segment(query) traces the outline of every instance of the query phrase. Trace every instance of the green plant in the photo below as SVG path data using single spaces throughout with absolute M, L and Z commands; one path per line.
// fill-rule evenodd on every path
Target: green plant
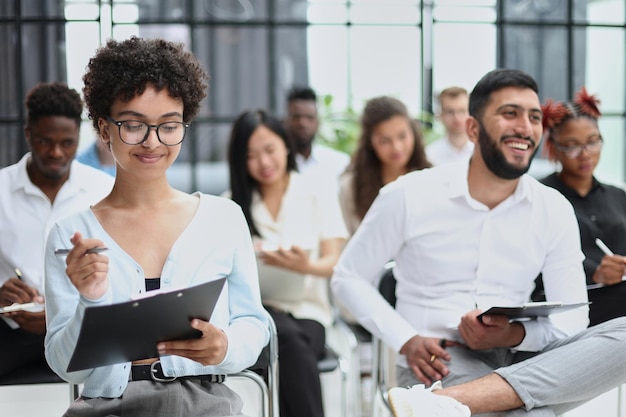
M 318 137 L 321 143 L 338 150 L 351 154 L 355 149 L 360 131 L 359 120 L 359 116 L 351 106 L 345 110 L 337 111 L 333 108 L 333 96 L 329 94 L 323 96 L 323 100 L 319 110 L 320 128 L 318 132 Z M 418 122 L 423 132 L 425 145 L 428 145 L 444 135 L 435 121 L 435 116 L 427 112 L 422 112 L 415 118 Z
M 359 131 L 359 117 L 351 107 L 342 111 L 335 111 L 333 108 L 333 96 L 327 93 L 323 98 L 319 116 L 320 120 L 320 128 L 318 132 L 318 136 L 321 142 L 335 149 L 351 154 L 355 149 Z

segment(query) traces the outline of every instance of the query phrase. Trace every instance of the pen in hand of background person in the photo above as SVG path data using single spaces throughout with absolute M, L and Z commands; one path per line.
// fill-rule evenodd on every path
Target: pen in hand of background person
M 19 268 L 15 268 L 16 277 L 11 277 L 0 288 L 0 308 L 14 304 L 21 304 L 35 302 L 33 303 L 44 304 L 44 297 L 34 288 L 25 283 Z M 2 314 L 4 316 L 13 320 L 24 330 L 31 333 L 40 334 L 45 333 L 45 311 L 34 312 L 28 311 L 15 311 Z
M 614 285 L 623 281 L 626 274 L 626 257 L 614 254 L 603 241 L 596 237 L 595 241 L 596 245 L 600 248 L 605 255 L 601 260 L 592 278 L 593 282 L 597 284 L 608 285 Z

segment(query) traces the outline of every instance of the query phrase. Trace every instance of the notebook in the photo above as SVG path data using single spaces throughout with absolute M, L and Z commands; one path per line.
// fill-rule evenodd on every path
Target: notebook
M 67 369 L 68 372 L 142 359 L 158 357 L 157 343 L 162 341 L 198 338 L 201 333 L 190 326 L 190 320 L 195 317 L 209 322 L 226 278 L 219 279 L 184 289 L 167 292 L 160 292 L 144 298 L 121 303 L 86 308 L 76 346 Z

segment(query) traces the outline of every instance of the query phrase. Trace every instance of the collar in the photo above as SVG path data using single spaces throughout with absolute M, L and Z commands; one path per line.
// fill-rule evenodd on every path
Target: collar
M 26 193 L 31 194 L 42 195 L 42 190 L 31 181 L 27 171 L 28 162 L 31 156 L 31 152 L 27 152 L 15 165 L 16 171 L 15 181 L 11 185 L 11 192 L 22 190 Z M 61 189 L 68 189 L 73 191 L 77 191 L 85 189 L 85 185 L 81 180 L 79 174 L 76 178 L 71 174 L 76 171 L 77 160 L 71 161 L 70 174 L 68 178 L 62 186 Z
M 478 204 L 483 205 L 472 198 L 469 192 L 468 176 L 471 157 L 470 160 L 454 163 L 439 165 L 449 169 L 445 175 L 447 176 L 448 196 L 450 199 L 462 197 L 466 199 L 472 205 Z M 525 200 L 532 202 L 533 196 L 531 182 L 535 180 L 527 174 L 523 174 L 520 178 L 513 194 L 503 201 L 511 201 L 511 203 L 516 203 Z

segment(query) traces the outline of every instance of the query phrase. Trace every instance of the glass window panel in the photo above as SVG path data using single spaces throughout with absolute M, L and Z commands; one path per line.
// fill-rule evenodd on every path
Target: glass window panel
M 14 46 L 14 42 L 0 42 L 0 92 L 0 118 L 17 118 L 19 114 L 19 104 L 23 101 L 19 86 L 18 78 L 22 71 L 18 64 L 18 50 Z M 14 37 L 17 30 L 17 26 L 12 24 L 0 24 L 0 39 L 10 39 Z M 4 165 L 0 164 L 0 167 Z
M 68 22 L 65 26 L 66 33 L 67 55 L 66 59 L 67 71 L 67 84 L 71 87 L 81 91 L 83 86 L 82 76 L 84 75 L 85 69 L 90 59 L 94 54 L 99 45 L 99 35 L 100 25 L 96 22 Z
M 343 23 L 347 21 L 347 6 L 345 0 L 275 0 L 273 10 L 276 21 L 304 22 L 326 22 Z
M 124 0 L 113 0 L 113 21 L 126 23 L 130 22 L 134 22 L 141 18 L 142 21 L 159 20 L 179 20 L 186 17 L 185 0 L 170 0 L 148 1 Z
M 23 25 L 22 38 L 22 64 L 21 72 L 25 89 L 24 94 L 33 86 L 38 83 L 44 81 L 66 81 L 67 72 L 65 50 L 66 50 L 65 37 L 65 28 L 63 23 L 53 24 L 30 23 Z
M 70 1 L 66 1 L 66 5 L 64 9 L 65 17 L 68 20 L 96 20 L 100 16 L 100 12 L 97 0 L 82 0 L 74 1 L 68 0 Z
M 626 58 L 625 54 L 626 46 L 624 29 L 590 27 L 576 29 L 577 37 L 586 46 L 574 48 L 574 54 L 577 58 L 576 62 L 585 62 L 585 77 L 582 81 L 590 93 L 597 94 L 601 101 L 601 112 L 606 113 L 621 113 L 625 111 L 626 72 L 625 67 Z M 579 89 L 581 85 L 576 85 L 575 92 Z
M 350 94 L 348 63 L 348 27 L 334 27 L 312 26 L 307 29 L 308 39 L 308 63 L 310 84 L 316 91 L 320 98 L 327 95 L 332 96 L 332 106 L 334 111 L 345 111 L 350 105 L 349 100 Z
M 316 49 L 320 46 L 330 49 L 328 44 L 318 45 L 306 27 L 286 27 L 276 29 L 273 36 L 275 48 L 276 60 L 273 64 L 276 70 L 274 91 L 276 102 L 274 106 L 277 115 L 282 116 L 286 114 L 286 98 L 289 90 L 292 86 L 297 85 L 302 86 L 309 85 L 309 64 L 313 66 L 316 64 L 309 59 L 309 55 L 317 57 L 312 59 L 321 59 L 317 64 L 321 66 L 322 71 L 328 67 L 327 62 L 333 62 L 333 57 L 326 54 L 324 50 L 320 51 L 320 56 L 318 58 L 316 53 L 311 54 L 311 50 Z
M 540 88 L 539 95 L 542 100 L 546 97 L 551 97 L 557 99 L 564 99 L 568 93 L 568 65 L 567 50 L 568 40 L 566 28 L 560 27 L 514 26 L 505 26 L 503 38 L 503 54 L 502 61 L 504 67 L 520 69 L 527 72 L 534 77 Z
M 209 101 L 210 105 L 209 111 L 212 116 L 219 117 L 233 118 L 245 109 L 254 107 L 269 108 L 269 88 L 270 84 L 269 69 L 270 54 L 268 44 L 268 29 L 256 27 L 247 28 L 239 27 L 220 26 L 195 29 L 194 38 L 195 51 L 202 62 L 207 62 L 211 78 L 209 93 L 211 97 Z
M 203 0 L 193 2 L 193 13 L 192 15 L 194 19 L 203 20 L 234 22 L 245 22 L 255 20 L 268 20 L 268 0 Z M 286 8 L 283 4 L 284 0 L 277 3 L 280 9 Z
M 594 24 L 613 24 L 624 25 L 626 17 L 626 3 L 622 0 L 598 0 L 594 1 L 584 0 L 574 0 L 575 7 L 574 12 L 574 20 L 578 22 L 588 22 Z
M 559 22 L 563 22 L 567 20 L 568 12 L 568 5 L 569 1 L 563 0 L 543 0 L 539 1 L 519 0 L 509 0 L 503 2 L 503 17 L 507 20 L 534 22 L 544 21 Z
M 138 5 L 133 3 L 121 2 L 117 2 L 113 4 L 111 16 L 113 23 L 136 23 L 139 19 L 140 9 Z
M 348 10 L 346 6 L 342 4 L 310 4 L 307 8 L 306 20 L 311 23 L 346 23 L 348 20 Z
M 497 18 L 497 14 L 495 6 L 474 6 L 474 7 L 465 5 L 461 6 L 436 6 L 433 10 L 433 14 L 435 21 L 462 22 L 495 22 Z
M 478 80 L 487 72 L 496 67 L 496 26 L 491 24 L 467 24 L 435 23 L 433 31 L 433 91 L 435 95 L 445 88 L 454 85 L 464 87 L 470 92 Z M 476 39 L 480 39 L 481 47 L 476 49 Z M 436 101 L 433 97 L 433 102 L 436 108 Z
M 1 1 L 0 4 L 0 17 L 5 18 L 11 18 L 15 17 L 15 12 L 14 3 L 11 1 Z
M 420 30 L 416 27 L 351 27 L 349 49 L 350 73 L 349 77 L 352 88 L 352 106 L 359 113 L 368 99 L 381 95 L 391 95 L 403 101 L 412 113 L 417 114 L 421 107 L 422 86 L 421 44 Z
M 190 50 L 190 39 L 189 26 L 182 24 L 169 24 L 144 24 L 138 25 L 139 32 L 139 36 L 146 38 L 161 38 L 170 41 L 182 43 Z
M 219 195 L 229 188 L 229 178 L 226 153 L 231 127 L 230 123 L 213 124 L 198 122 L 194 122 L 192 126 L 193 132 L 193 140 L 185 140 L 181 149 L 181 154 L 174 165 L 168 169 L 167 174 L 171 184 L 175 188 L 189 192 L 198 190 L 210 194 Z M 193 162 L 191 157 L 193 153 Z
M 382 5 L 378 2 L 372 2 L 375 4 L 366 4 L 362 5 L 354 4 L 350 9 L 350 21 L 353 23 L 368 23 L 401 24 L 416 24 L 420 22 L 420 9 L 415 5 L 408 5 L 398 4 L 394 2 L 386 3 Z
M 114 24 L 112 28 L 111 34 L 113 39 L 120 40 L 127 39 L 133 36 L 140 36 L 139 31 L 139 26 L 136 24 Z
M 624 147 L 624 138 L 626 135 L 626 129 L 624 117 L 601 116 L 599 120 L 599 127 L 605 141 L 603 147 L 600 160 L 595 172 L 596 176 L 600 179 L 606 181 L 623 183 L 625 174 Z
M 23 155 L 26 151 L 26 145 L 24 141 L 22 125 L 12 123 L 10 124 L 0 124 L 0 137 L 3 137 L 0 141 L 0 167 L 4 167 L 16 163 Z
M 22 16 L 27 18 L 48 17 L 60 18 L 64 17 L 64 8 L 65 0 L 20 0 L 21 2 L 20 8 Z
M 435 6 L 442 6 L 463 7 L 468 6 L 489 7 L 496 7 L 496 0 L 434 0 Z

